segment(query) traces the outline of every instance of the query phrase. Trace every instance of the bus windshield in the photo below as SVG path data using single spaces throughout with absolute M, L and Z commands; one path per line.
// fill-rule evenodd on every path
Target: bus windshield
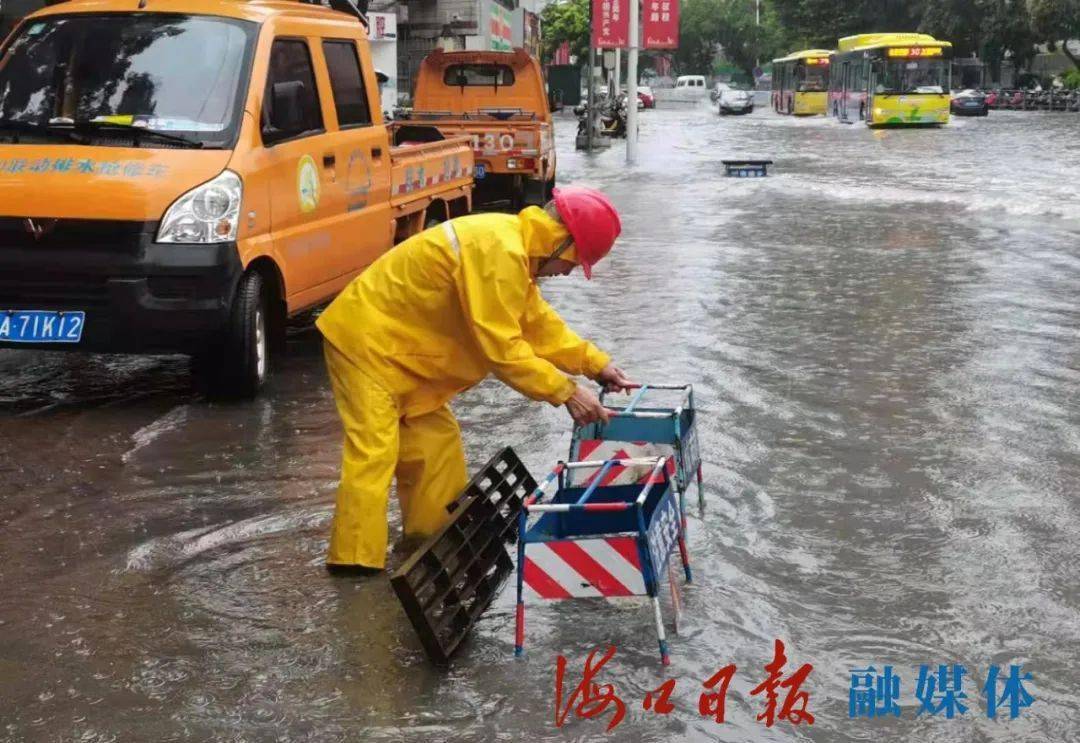
M 943 60 L 912 60 L 890 60 L 878 64 L 875 92 L 881 94 L 943 94 L 946 88 L 948 71 L 948 63 Z
M 802 72 L 801 79 L 798 86 L 798 92 L 823 92 L 827 90 L 828 86 L 828 66 L 818 65 L 802 65 Z
M 109 13 L 47 17 L 27 20 L 0 60 L 0 125 L 36 126 L 45 129 L 60 127 L 133 127 L 182 136 L 204 147 L 228 147 L 235 138 L 243 107 L 241 97 L 258 28 L 254 23 L 217 17 L 156 13 L 134 14 Z

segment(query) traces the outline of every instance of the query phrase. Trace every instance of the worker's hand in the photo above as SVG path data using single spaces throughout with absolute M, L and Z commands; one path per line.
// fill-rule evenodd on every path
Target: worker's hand
M 601 403 L 598 397 L 589 389 L 579 384 L 574 393 L 565 404 L 569 413 L 577 425 L 584 425 L 600 421 L 607 423 L 610 418 L 610 413 Z
M 595 380 L 602 385 L 607 392 L 628 392 L 633 389 L 641 386 L 629 379 L 621 369 L 613 364 L 609 363 L 600 373 Z

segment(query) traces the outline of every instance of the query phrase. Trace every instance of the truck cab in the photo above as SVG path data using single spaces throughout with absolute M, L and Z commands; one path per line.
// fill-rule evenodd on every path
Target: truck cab
M 395 243 L 431 223 L 470 211 L 473 163 L 468 139 L 446 140 L 409 148 L 393 148 L 380 109 L 377 83 L 362 17 L 301 2 L 213 0 L 140 0 L 73 0 L 53 5 L 26 17 L 0 48 L 0 347 L 106 352 L 191 354 L 209 391 L 234 396 L 253 396 L 267 378 L 271 353 L 281 346 L 286 318 L 330 301 L 348 282 Z
M 549 198 L 555 181 L 556 160 L 552 117 L 542 71 L 537 60 L 521 49 L 510 52 L 486 51 L 433 51 L 421 64 L 415 89 L 413 106 L 406 125 L 424 124 L 435 127 L 446 136 L 468 136 L 472 143 L 476 168 L 477 198 L 486 201 L 509 201 L 512 207 L 519 208 L 526 203 L 542 203 Z

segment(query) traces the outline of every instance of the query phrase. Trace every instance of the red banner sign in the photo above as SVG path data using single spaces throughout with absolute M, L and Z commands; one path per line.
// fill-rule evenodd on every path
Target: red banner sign
M 674 49 L 678 48 L 679 30 L 679 15 L 678 0 L 643 0 L 643 47 L 647 49 Z
M 628 2 L 633 0 L 592 0 L 592 35 L 593 45 L 598 48 L 620 48 L 628 46 L 629 40 L 629 13 Z

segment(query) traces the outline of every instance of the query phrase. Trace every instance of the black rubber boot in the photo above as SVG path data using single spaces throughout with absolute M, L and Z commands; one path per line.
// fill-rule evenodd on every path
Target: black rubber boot
M 336 577 L 368 577 L 378 575 L 384 572 L 384 568 L 377 568 L 360 565 L 326 564 L 326 568 L 327 572 Z

